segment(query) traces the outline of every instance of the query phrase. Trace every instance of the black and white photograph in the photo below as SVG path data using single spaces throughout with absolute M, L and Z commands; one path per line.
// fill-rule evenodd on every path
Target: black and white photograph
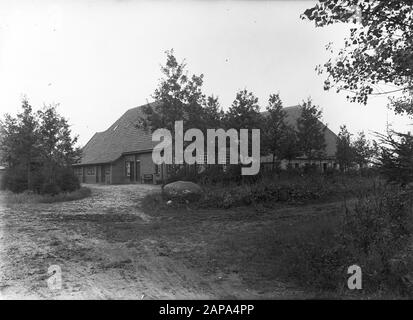
M 170 316 L 216 318 L 225 315 L 252 317 L 260 307 L 254 303 L 263 300 L 407 300 L 413 299 L 413 75 L 413 0 L 213 0 L 0 0 L 0 300 L 132 300 L 160 302 L 153 316 Z M 201 309 L 187 303 L 204 300 Z

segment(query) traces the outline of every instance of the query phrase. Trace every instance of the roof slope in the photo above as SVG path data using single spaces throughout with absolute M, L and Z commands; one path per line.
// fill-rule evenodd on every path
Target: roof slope
M 324 133 L 325 142 L 326 144 L 325 153 L 327 157 L 335 157 L 336 152 L 337 148 L 337 135 L 333 132 L 327 127 Z M 282 109 L 286 112 L 286 121 L 288 125 L 290 125 L 297 130 L 297 121 L 300 117 L 302 113 L 302 107 L 298 105 L 296 106 L 286 107 Z M 263 112 L 264 116 L 268 114 L 267 110 L 266 112 Z
M 156 145 L 156 142 L 152 142 L 152 136 L 150 132 L 136 126 L 139 117 L 143 116 L 142 105 L 128 110 L 111 126 L 106 131 L 95 133 L 82 150 L 82 157 L 80 165 L 93 164 L 109 163 L 118 159 L 122 154 L 132 152 L 140 152 L 150 150 Z M 325 152 L 328 157 L 335 157 L 337 136 L 331 130 L 327 128 L 325 132 L 326 148 Z M 296 128 L 297 126 L 297 120 L 301 115 L 301 106 L 284 107 L 287 115 L 286 122 Z M 155 102 L 150 104 L 154 106 Z M 262 114 L 267 114 L 267 111 Z
M 139 106 L 128 110 L 111 126 L 106 131 L 95 133 L 82 150 L 82 158 L 80 164 L 95 164 L 112 162 L 119 158 L 123 153 L 132 152 L 137 152 L 152 149 L 155 145 L 152 141 L 152 136 L 150 132 L 137 127 L 136 125 L 138 121 L 139 117 L 143 115 L 142 108 L 144 106 Z

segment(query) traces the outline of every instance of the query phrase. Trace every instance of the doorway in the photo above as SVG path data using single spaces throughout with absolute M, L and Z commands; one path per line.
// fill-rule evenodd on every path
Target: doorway
M 136 182 L 140 182 L 140 160 L 136 160 L 135 165 L 135 180 Z
M 101 180 L 100 178 L 101 183 L 106 183 L 106 167 L 104 164 L 102 167 L 101 165 L 101 171 L 100 169 L 101 176 Z

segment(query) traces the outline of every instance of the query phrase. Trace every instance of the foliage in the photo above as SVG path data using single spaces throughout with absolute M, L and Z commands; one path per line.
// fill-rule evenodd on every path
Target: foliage
M 38 194 L 27 190 L 21 193 L 17 193 L 9 192 L 5 193 L 5 204 L 12 204 L 21 203 L 25 204 L 30 203 L 51 203 L 69 201 L 80 200 L 89 197 L 91 194 L 91 189 L 84 187 L 83 187 L 71 192 L 62 192 L 58 194 L 54 195 L 48 194 Z
M 338 91 L 349 91 L 348 99 L 353 102 L 357 102 L 366 104 L 369 96 L 376 95 L 402 93 L 401 97 L 391 99 L 391 103 L 396 113 L 406 113 L 413 116 L 413 100 L 412 96 L 413 80 L 413 52 L 412 48 L 413 38 L 413 2 L 409 0 L 372 1 L 356 0 L 320 0 L 314 7 L 307 9 L 301 17 L 315 22 L 316 28 L 338 23 L 346 23 L 351 24 L 350 35 L 345 41 L 344 47 L 338 52 L 338 56 L 334 59 L 330 58 L 323 66 L 317 67 L 320 73 L 326 71 L 328 76 L 325 82 L 325 90 L 334 88 Z M 396 86 L 386 91 L 379 88 L 383 84 Z M 332 50 L 331 45 L 327 45 L 327 50 Z
M 354 162 L 358 164 L 361 168 L 362 167 L 372 162 L 373 158 L 377 155 L 377 152 L 378 148 L 375 142 L 376 141 L 371 142 L 367 139 L 363 131 L 361 131 L 360 133 L 359 131 L 357 138 L 353 141 L 352 146 L 352 147 L 354 151 Z
M 283 104 L 278 94 L 272 94 L 269 98 L 267 109 L 268 114 L 264 120 L 264 127 L 262 140 L 263 142 L 263 153 L 265 154 L 272 155 L 273 170 L 275 169 L 276 159 L 291 159 L 299 155 L 297 144 L 296 132 L 291 126 L 286 123 L 286 113 L 283 109 Z
M 26 98 L 22 100 L 22 112 L 15 117 L 7 114 L 2 122 L 1 142 L 2 161 L 7 164 L 5 176 L 2 187 L 16 192 L 27 190 L 54 194 L 61 191 L 72 191 L 79 188 L 79 183 L 74 181 L 75 177 L 71 169 L 71 165 L 76 162 L 80 154 L 80 150 L 75 147 L 77 137 L 73 138 L 67 120 L 58 114 L 55 105 L 47 106 L 35 113 Z
M 258 98 L 251 92 L 250 92 L 245 89 L 237 92 L 236 97 L 227 112 L 225 113 L 224 120 L 227 128 L 233 128 L 237 130 L 248 128 L 249 129 L 254 129 L 252 128 L 260 129 L 262 125 L 263 120 L 258 102 Z
M 204 192 L 202 197 L 199 202 L 191 205 L 192 207 L 205 208 L 226 209 L 239 206 L 258 205 L 267 205 L 271 206 L 275 203 L 302 203 L 315 202 L 353 197 L 373 188 L 376 185 L 380 185 L 380 180 L 375 176 L 364 177 L 358 174 L 352 175 L 330 174 L 332 175 L 309 174 L 304 176 L 300 173 L 293 170 L 290 172 L 282 172 L 276 175 L 268 173 L 262 175 L 250 183 L 241 180 L 234 182 L 233 176 L 240 176 L 235 165 L 232 170 L 221 174 L 230 178 L 222 178 L 218 180 L 219 172 L 216 172 L 218 184 L 212 185 L 208 179 L 207 184 L 202 185 Z M 188 179 L 182 176 L 177 179 L 172 181 L 185 180 L 199 183 L 203 180 Z M 161 202 L 156 208 L 163 207 Z M 165 203 L 165 198 L 161 201 Z
M 302 106 L 302 113 L 300 117 L 297 121 L 297 125 L 298 131 L 297 130 L 298 145 L 300 150 L 307 159 L 313 159 L 321 156 L 325 148 L 325 142 L 324 133 L 327 127 L 321 123 L 322 112 L 318 106 L 314 105 L 310 97 L 307 101 L 303 101 Z
M 339 292 L 346 288 L 347 268 L 355 263 L 361 267 L 363 274 L 363 291 L 368 293 L 395 292 L 402 295 L 407 294 L 411 295 L 412 284 L 406 283 L 411 261 L 405 255 L 412 232 L 412 207 L 411 194 L 399 189 L 386 188 L 372 190 L 368 193 L 359 197 L 354 207 L 347 207 L 344 216 L 336 218 L 334 223 L 329 222 L 320 227 L 320 222 L 316 221 L 314 227 L 310 229 L 308 234 L 299 234 L 292 245 L 292 249 L 287 253 L 285 262 L 289 264 L 288 276 L 305 285 L 317 290 L 329 290 Z
M 381 153 L 379 159 L 380 172 L 386 177 L 388 181 L 397 183 L 404 185 L 413 182 L 413 137 L 409 134 L 405 134 L 394 132 L 390 132 L 387 136 L 383 135 L 379 135 L 381 140 Z
M 5 184 L 10 183 L 10 188 L 17 190 L 24 188 L 32 189 L 32 173 L 36 164 L 40 162 L 40 150 L 39 141 L 38 122 L 32 108 L 27 99 L 24 98 L 22 102 L 22 111 L 15 117 L 6 114 L 1 126 L 2 128 L 1 136 L 2 162 L 8 165 L 7 171 L 11 171 L 6 174 Z M 13 178 L 17 178 L 15 182 L 11 181 Z M 25 181 L 23 184 L 23 178 Z M 13 171 L 18 170 L 18 172 Z
M 190 128 L 196 128 L 203 130 L 215 127 L 222 117 L 222 112 L 217 98 L 213 96 L 207 97 L 202 93 L 203 75 L 195 75 L 189 76 L 186 70 L 186 65 L 185 61 L 179 63 L 176 58 L 173 50 L 166 51 L 167 60 L 165 65 L 160 67 L 163 75 L 159 83 L 152 96 L 159 103 L 155 105 L 148 104 L 143 110 L 145 115 L 140 120 L 140 124 L 153 131 L 160 128 L 164 128 L 169 130 L 174 138 L 175 121 L 184 121 L 184 130 Z
M 336 157 L 342 171 L 347 171 L 347 169 L 351 167 L 354 161 L 355 154 L 351 144 L 351 133 L 347 129 L 345 125 L 340 127 L 340 131 L 338 135 Z

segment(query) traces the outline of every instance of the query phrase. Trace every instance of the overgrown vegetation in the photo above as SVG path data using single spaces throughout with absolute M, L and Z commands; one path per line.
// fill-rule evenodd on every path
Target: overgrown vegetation
M 410 255 L 407 251 L 407 246 L 412 234 L 411 222 L 412 216 L 412 192 L 408 185 L 413 182 L 412 169 L 413 141 L 411 135 L 395 132 L 389 132 L 385 135 L 379 135 L 382 144 L 370 146 L 362 132 L 356 141 L 351 142 L 351 135 L 343 125 L 339 136 L 337 157 L 343 168 L 351 167 L 354 162 L 363 167 L 367 158 L 373 159 L 387 183 L 383 189 L 373 189 L 367 194 L 358 198 L 355 207 L 347 210 L 340 227 L 326 227 L 311 237 L 300 235 L 299 244 L 295 253 L 290 255 L 293 260 L 291 271 L 295 278 L 321 289 L 339 290 L 345 282 L 337 277 L 345 274 L 346 265 L 357 263 L 364 269 L 365 288 L 369 291 L 390 291 L 395 293 L 412 295 L 412 282 L 409 273 L 412 263 Z M 330 59 L 322 66 L 317 67 L 319 72 L 328 74 L 323 89 L 349 92 L 348 101 L 366 104 L 369 98 L 374 95 L 388 95 L 390 107 L 397 113 L 412 116 L 412 61 L 413 53 L 411 44 L 412 34 L 412 14 L 413 2 L 407 1 L 322 0 L 303 13 L 302 18 L 312 20 L 317 28 L 339 23 L 351 24 L 350 34 L 336 57 Z M 389 90 L 381 85 L 390 85 L 395 87 Z M 333 53 L 332 45 L 325 48 Z M 312 279 L 309 274 L 315 275 Z
M 364 194 L 384 183 L 372 169 L 350 174 L 342 174 L 334 173 L 323 175 L 317 173 L 304 175 L 299 172 L 294 170 L 281 172 L 276 174 L 267 173 L 260 177 L 255 177 L 255 180 L 248 183 L 240 181 L 236 182 L 228 180 L 226 183 L 213 184 L 209 183 L 202 185 L 204 190 L 202 197 L 199 201 L 190 205 L 190 208 L 219 209 L 221 208 L 226 209 L 242 206 L 270 206 L 276 203 L 285 203 L 300 204 L 314 202 L 340 200 L 354 197 L 360 194 Z M 188 204 L 181 202 L 171 202 L 166 205 L 166 199 L 162 199 L 162 194 L 154 193 L 156 194 L 148 194 L 144 199 L 142 205 L 148 210 L 168 210 L 168 208 L 188 207 Z
M 60 193 L 72 192 L 80 188 L 80 184 L 71 167 L 76 161 L 80 155 L 80 150 L 75 147 L 78 137 L 73 137 L 67 120 L 58 114 L 55 105 L 46 106 L 41 110 L 35 112 L 26 98 L 22 103 L 22 111 L 16 117 L 6 114 L 1 123 L 1 147 L 1 163 L 6 164 L 6 170 L 2 182 L 1 188 L 17 193 L 23 192 L 27 190 L 39 194 L 46 194 L 54 196 Z
M 6 204 L 14 204 L 23 203 L 21 204 L 30 203 L 49 203 L 69 201 L 80 200 L 89 197 L 91 194 L 91 190 L 86 187 L 82 187 L 74 191 L 68 192 L 61 192 L 55 195 L 47 194 L 38 194 L 30 191 L 26 191 L 19 193 L 7 192 L 4 197 Z
M 315 291 L 334 294 L 347 292 L 348 267 L 355 264 L 361 267 L 363 278 L 363 294 L 385 295 L 390 293 L 402 296 L 413 294 L 413 284 L 409 275 L 413 262 L 407 251 L 412 231 L 412 191 L 402 190 L 388 187 L 375 189 L 372 193 L 358 197 L 356 204 L 346 208 L 344 214 L 339 216 L 334 220 L 315 221 L 314 226 L 309 229 L 308 233 L 298 234 L 290 245 L 291 249 L 286 251 L 284 258 L 288 268 L 286 275 L 294 281 Z

